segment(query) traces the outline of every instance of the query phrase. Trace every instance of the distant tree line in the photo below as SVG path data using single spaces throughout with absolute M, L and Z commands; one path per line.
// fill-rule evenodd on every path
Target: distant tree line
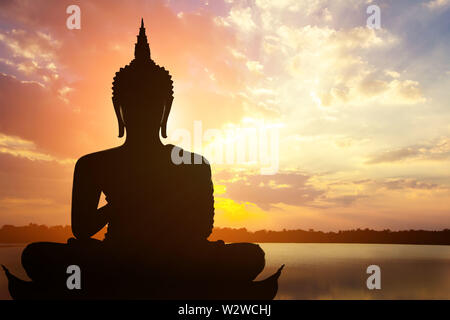
M 266 242 L 279 243 L 367 243 L 390 244 L 417 244 L 440 245 L 450 245 L 450 229 L 446 229 L 439 231 L 417 230 L 409 230 L 397 231 L 385 230 L 379 231 L 368 229 L 359 229 L 334 232 L 326 232 L 310 230 L 285 230 L 279 231 L 261 230 L 252 232 L 244 228 L 237 229 L 229 228 L 214 228 L 213 232 L 209 239 L 213 241 L 221 239 L 227 242 L 257 242 L 262 243 Z M 72 236 L 71 226 L 55 226 L 49 227 L 45 225 L 30 224 L 26 226 L 20 226 L 4 225 L 0 230 L 0 243 L 26 243 L 40 241 L 65 242 Z M 103 239 L 106 227 L 94 237 L 98 239 Z
M 366 243 L 389 244 L 419 244 L 442 245 L 450 245 L 450 229 L 445 229 L 441 231 L 411 230 L 397 231 L 385 230 L 379 231 L 368 229 L 361 229 L 332 232 L 315 231 L 311 229 L 307 231 L 303 230 L 285 230 L 279 231 L 261 230 L 253 232 L 249 231 L 244 228 L 239 229 L 225 228 L 215 228 L 209 240 L 215 240 L 222 239 L 228 242 L 257 242 L 261 243 L 265 242 L 278 243 Z
M 70 226 L 61 226 L 61 225 L 49 227 L 45 225 L 41 225 L 30 223 L 29 225 L 25 226 L 4 225 L 0 230 L 0 243 L 26 243 L 42 241 L 59 242 L 66 242 L 69 238 L 73 237 L 72 231 Z M 106 228 L 103 228 L 94 238 L 103 239 Z

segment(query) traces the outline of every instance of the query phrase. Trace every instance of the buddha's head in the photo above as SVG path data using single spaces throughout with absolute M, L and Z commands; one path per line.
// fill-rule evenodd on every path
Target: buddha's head
M 173 84 L 169 72 L 155 63 L 151 58 L 149 45 L 146 37 L 144 25 L 142 19 L 140 30 L 135 48 L 135 57 L 130 64 L 121 69 L 117 72 L 113 82 L 113 95 L 112 99 L 119 125 L 119 137 L 123 137 L 125 129 L 128 131 L 147 132 L 153 132 L 159 135 L 159 131 L 161 128 L 161 134 L 165 139 L 167 136 L 166 130 L 168 117 L 171 109 L 173 98 Z

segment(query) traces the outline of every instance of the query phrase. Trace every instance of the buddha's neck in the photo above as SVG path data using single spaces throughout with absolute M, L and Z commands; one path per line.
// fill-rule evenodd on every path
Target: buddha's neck
M 140 134 L 135 134 L 131 133 L 127 133 L 126 140 L 124 146 L 131 149 L 139 151 L 146 150 L 153 150 L 155 151 L 162 150 L 164 146 L 159 137 L 159 135 L 151 134 L 146 135 Z

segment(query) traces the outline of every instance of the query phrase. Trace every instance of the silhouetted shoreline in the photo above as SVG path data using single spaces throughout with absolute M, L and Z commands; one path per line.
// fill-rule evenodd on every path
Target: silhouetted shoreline
M 229 228 L 214 228 L 212 235 L 208 238 L 212 241 L 220 239 L 226 242 L 247 242 L 270 243 L 344 243 L 389 244 L 409 244 L 432 245 L 450 245 L 450 229 L 445 229 L 440 231 L 418 230 L 409 230 L 397 231 L 385 230 L 379 231 L 368 229 L 363 229 L 349 230 L 334 232 L 326 232 L 310 230 L 291 230 L 273 231 L 269 230 L 249 231 L 244 228 L 237 229 Z M 73 237 L 70 226 L 53 226 L 49 227 L 45 225 L 30 224 L 26 226 L 20 226 L 4 225 L 0 230 L 0 243 L 26 243 L 39 241 L 66 242 L 68 238 Z M 106 229 L 102 229 L 94 238 L 103 239 Z

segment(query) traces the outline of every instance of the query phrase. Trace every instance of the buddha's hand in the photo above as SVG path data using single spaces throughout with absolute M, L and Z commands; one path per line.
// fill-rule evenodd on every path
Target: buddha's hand
M 67 240 L 67 244 L 73 247 L 78 247 L 80 246 L 85 247 L 86 245 L 91 246 L 98 246 L 101 241 L 97 239 L 91 238 L 87 238 L 77 239 L 72 237 Z

